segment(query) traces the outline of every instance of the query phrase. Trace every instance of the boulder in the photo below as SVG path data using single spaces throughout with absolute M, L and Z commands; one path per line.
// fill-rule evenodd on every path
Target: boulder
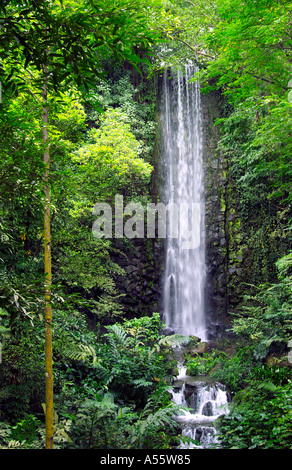
M 203 356 L 202 355 L 207 352 L 208 348 L 208 344 L 206 342 L 202 342 L 197 345 L 193 346 L 186 351 L 186 354 L 191 355 L 189 356 L 193 357 L 197 355 Z

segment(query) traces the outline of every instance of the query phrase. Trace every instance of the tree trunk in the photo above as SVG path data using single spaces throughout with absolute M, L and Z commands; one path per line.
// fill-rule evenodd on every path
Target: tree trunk
M 53 449 L 53 381 L 52 338 L 52 320 L 51 297 L 51 285 L 52 281 L 51 264 L 51 244 L 50 221 L 50 188 L 49 181 L 50 159 L 48 137 L 48 118 L 47 95 L 47 67 L 43 66 L 44 78 L 42 94 L 43 110 L 43 124 L 42 128 L 44 148 L 44 191 L 45 195 L 44 210 L 44 260 L 45 268 L 44 293 L 45 307 L 44 311 L 45 319 L 45 371 L 46 409 L 45 413 L 46 417 L 46 449 Z

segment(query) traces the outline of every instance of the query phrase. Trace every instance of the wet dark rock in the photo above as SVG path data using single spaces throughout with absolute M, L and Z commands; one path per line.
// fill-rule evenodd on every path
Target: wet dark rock
M 212 403 L 210 402 L 206 402 L 203 407 L 202 411 L 202 415 L 207 416 L 212 416 L 213 412 L 213 410 Z
M 168 327 L 166 327 L 162 330 L 161 334 L 165 336 L 175 335 L 173 334 L 175 334 L 174 330 Z

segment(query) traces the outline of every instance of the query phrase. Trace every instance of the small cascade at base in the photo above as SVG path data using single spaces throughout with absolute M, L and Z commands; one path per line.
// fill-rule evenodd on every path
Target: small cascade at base
M 202 449 L 220 447 L 220 443 L 218 439 L 215 423 L 219 416 L 225 414 L 229 414 L 228 403 L 228 394 L 225 386 L 220 383 L 212 382 L 208 376 L 197 376 L 195 377 L 186 375 L 186 369 L 182 361 L 178 363 L 179 373 L 174 384 L 172 392 L 173 402 L 178 405 L 182 405 L 182 408 L 189 408 L 186 410 L 182 409 L 180 413 L 175 418 L 181 429 L 181 433 L 182 439 L 179 446 L 180 449 L 200 448 Z M 189 442 L 187 438 L 193 439 L 197 443 Z

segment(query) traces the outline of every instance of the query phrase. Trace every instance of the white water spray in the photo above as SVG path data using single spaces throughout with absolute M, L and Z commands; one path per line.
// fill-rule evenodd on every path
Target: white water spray
M 215 423 L 219 416 L 224 415 L 229 413 L 228 402 L 228 394 L 226 388 L 223 384 L 211 382 L 207 377 L 202 376 L 192 377 L 186 375 L 186 368 L 181 361 L 178 363 L 179 373 L 172 394 L 173 401 L 176 405 L 183 407 L 175 418 L 181 428 L 181 437 L 179 449 L 190 448 L 209 448 L 220 447 L 220 443 L 217 432 Z

